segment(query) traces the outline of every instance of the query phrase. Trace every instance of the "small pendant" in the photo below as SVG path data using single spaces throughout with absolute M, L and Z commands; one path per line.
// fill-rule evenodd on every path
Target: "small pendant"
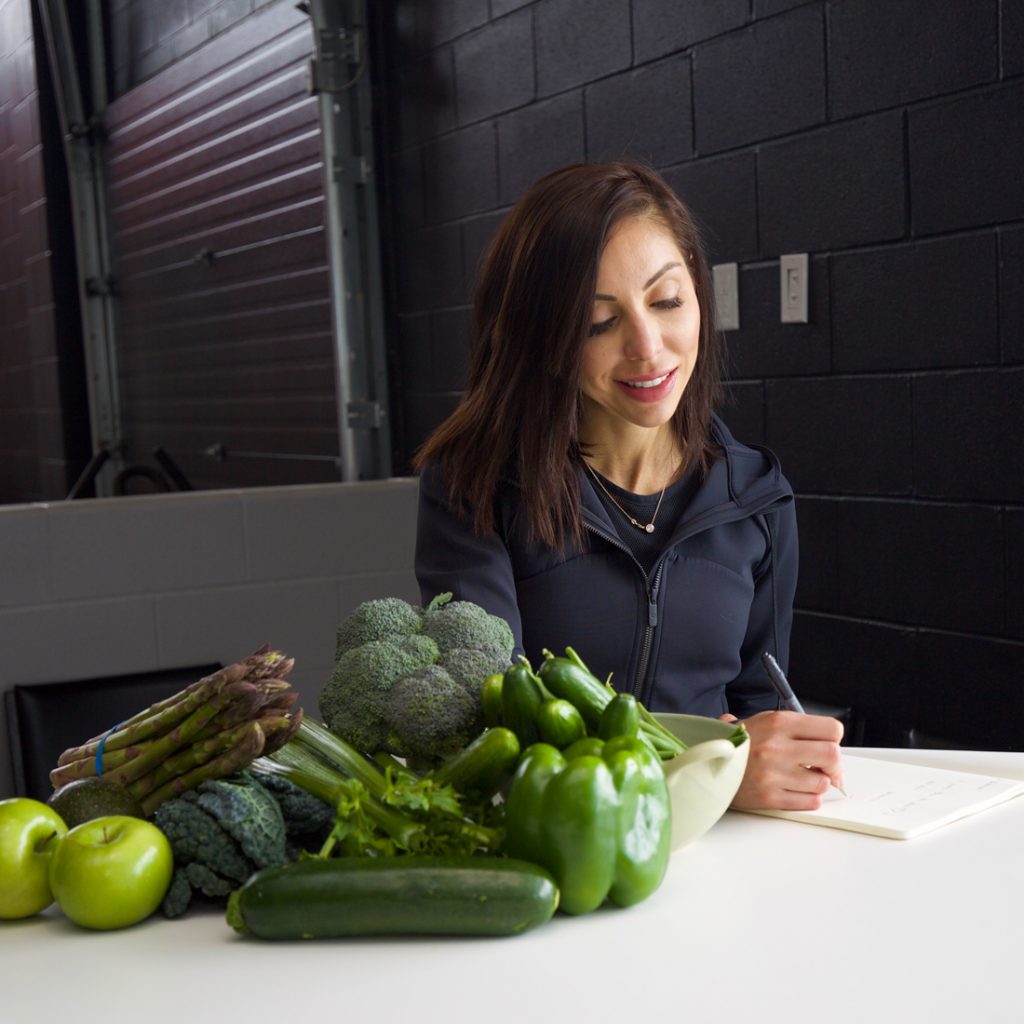
M 653 523 L 649 523 L 643 528 L 648 534 L 653 533 L 655 528 Z

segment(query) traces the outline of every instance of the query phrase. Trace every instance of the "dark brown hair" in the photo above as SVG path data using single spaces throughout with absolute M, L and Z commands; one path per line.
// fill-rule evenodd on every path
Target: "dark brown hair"
M 484 256 L 475 293 L 474 329 L 467 386 L 460 404 L 427 440 L 415 457 L 415 466 L 437 465 L 446 481 L 452 506 L 467 511 L 479 533 L 494 528 L 494 500 L 499 479 L 505 473 L 517 479 L 531 534 L 555 549 L 583 535 L 576 468 L 582 454 L 578 435 L 582 349 L 590 327 L 600 259 L 612 228 L 627 217 L 654 216 L 672 233 L 691 273 L 701 316 L 698 356 L 673 422 L 689 462 L 704 472 L 714 454 L 710 436 L 711 412 L 720 389 L 719 349 L 709 271 L 694 218 L 659 175 L 636 162 L 576 164 L 550 173 L 533 185 L 507 215 Z

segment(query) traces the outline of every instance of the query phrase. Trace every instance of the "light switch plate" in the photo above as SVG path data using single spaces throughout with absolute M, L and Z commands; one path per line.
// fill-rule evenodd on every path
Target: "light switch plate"
M 809 261 L 807 253 L 781 255 L 780 260 L 780 297 L 781 323 L 808 323 L 808 289 Z
M 714 265 L 712 270 L 718 330 L 724 331 L 739 329 L 738 280 L 738 264 L 733 262 Z

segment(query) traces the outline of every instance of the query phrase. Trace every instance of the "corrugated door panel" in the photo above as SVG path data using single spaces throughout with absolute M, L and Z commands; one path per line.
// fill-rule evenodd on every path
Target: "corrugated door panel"
M 153 448 L 164 447 L 196 487 L 240 486 L 337 479 L 338 438 L 324 216 L 321 143 L 316 100 L 307 94 L 306 64 L 313 51 L 311 24 L 290 2 L 281 2 L 259 12 L 119 99 L 108 111 L 109 171 L 120 310 L 119 359 L 130 460 L 147 461 Z

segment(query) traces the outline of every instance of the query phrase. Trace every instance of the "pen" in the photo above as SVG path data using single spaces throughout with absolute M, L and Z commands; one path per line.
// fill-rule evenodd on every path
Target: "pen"
M 773 686 L 783 702 L 788 709 L 801 714 L 806 713 L 779 664 L 770 652 L 763 652 L 762 657 L 762 664 Z M 840 786 L 835 786 L 845 797 L 849 794 Z

